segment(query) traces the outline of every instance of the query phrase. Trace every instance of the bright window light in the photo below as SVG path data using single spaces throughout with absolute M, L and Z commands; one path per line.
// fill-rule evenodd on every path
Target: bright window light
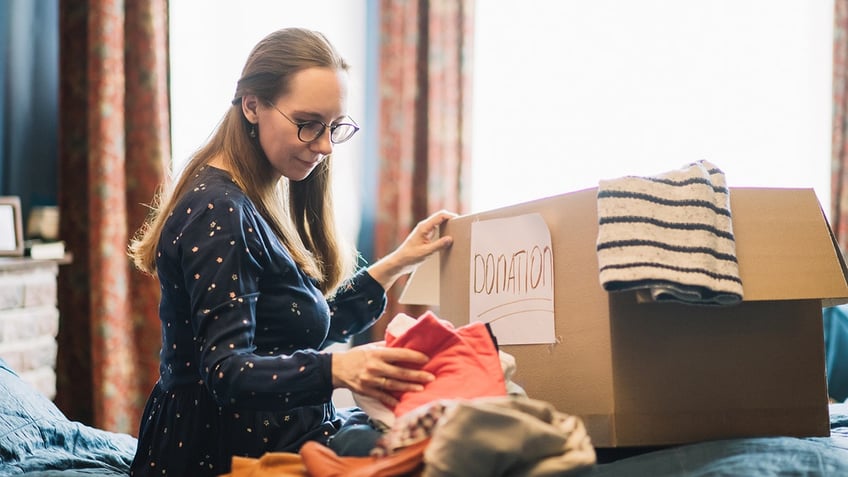
M 489 0 L 476 3 L 472 163 L 472 209 L 478 211 L 597 185 L 598 179 L 661 173 L 704 158 L 723 169 L 730 186 L 813 187 L 825 209 L 829 211 L 833 1 L 739 0 L 535 0 L 531 2 Z

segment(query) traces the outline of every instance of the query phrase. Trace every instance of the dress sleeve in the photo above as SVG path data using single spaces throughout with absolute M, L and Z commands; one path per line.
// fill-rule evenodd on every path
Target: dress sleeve
M 255 353 L 256 305 L 260 293 L 259 282 L 264 268 L 268 266 L 268 245 L 260 232 L 255 211 L 237 201 L 224 197 L 213 199 L 190 219 L 178 238 L 180 264 L 190 301 L 193 331 L 197 341 L 196 354 L 204 382 L 220 405 L 240 405 L 263 409 L 282 410 L 294 407 L 328 402 L 332 395 L 331 355 L 313 350 L 300 350 L 288 355 L 260 356 Z M 296 274 L 293 263 L 290 270 L 282 270 L 283 274 Z
M 385 291 L 379 283 L 364 270 L 361 270 L 339 288 L 333 297 L 328 300 L 331 316 L 331 324 L 325 345 L 347 341 L 350 337 L 368 329 L 379 319 L 385 309 L 387 301 Z

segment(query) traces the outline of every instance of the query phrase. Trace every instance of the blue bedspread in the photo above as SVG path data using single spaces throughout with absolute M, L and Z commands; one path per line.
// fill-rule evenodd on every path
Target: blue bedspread
M 67 419 L 61 411 L 49 400 L 23 381 L 0 358 L 0 476 L 12 475 L 69 477 L 74 476 L 127 476 L 136 447 L 136 439 L 131 436 L 103 431 Z
M 136 448 L 136 440 L 132 436 L 107 432 L 68 420 L 54 404 L 25 383 L 0 358 L 0 476 L 50 477 L 117 476 L 126 477 Z M 734 439 L 693 444 L 658 450 L 596 466 L 577 473 L 577 477 L 680 477 L 737 476 L 752 477 L 797 476 L 817 477 L 848 476 L 848 404 L 833 404 L 831 408 L 831 436 L 826 438 L 795 438 L 785 437 Z
M 604 477 L 622 476 L 633 477 L 684 477 L 729 476 L 737 477 L 805 476 L 812 477 L 848 476 L 848 404 L 831 404 L 831 437 L 803 438 L 779 437 L 732 439 L 706 442 L 670 448 L 651 452 L 605 464 L 598 465 L 579 476 Z

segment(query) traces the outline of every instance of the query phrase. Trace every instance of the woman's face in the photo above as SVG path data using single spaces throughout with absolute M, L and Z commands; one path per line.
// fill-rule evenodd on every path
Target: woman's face
M 319 121 L 329 126 L 346 119 L 348 86 L 346 72 L 337 69 L 313 67 L 300 71 L 292 77 L 288 94 L 277 99 L 273 106 L 264 102 L 257 105 L 258 139 L 262 148 L 274 169 L 282 175 L 293 181 L 304 180 L 311 172 L 327 155 L 331 154 L 334 146 L 331 142 L 329 127 L 316 139 L 307 143 L 298 139 L 298 126 L 294 123 L 302 123 L 308 121 Z

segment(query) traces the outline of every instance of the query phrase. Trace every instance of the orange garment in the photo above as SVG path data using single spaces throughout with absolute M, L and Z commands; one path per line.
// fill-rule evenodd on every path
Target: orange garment
M 424 385 L 424 389 L 419 392 L 406 392 L 398 397 L 399 402 L 393 410 L 395 416 L 400 416 L 418 407 L 440 399 L 467 399 L 483 397 L 505 396 L 507 392 L 499 354 L 493 338 L 483 322 L 474 322 L 455 329 L 450 322 L 439 319 L 431 311 L 427 311 L 409 328 L 397 337 L 386 331 L 386 346 L 413 349 L 428 355 L 431 359 L 421 368 L 435 375 L 436 379 Z
M 423 454 L 430 439 L 406 447 L 390 455 L 381 457 L 341 457 L 336 454 L 328 447 L 314 441 L 309 441 L 302 446 L 300 453 L 310 477 L 419 477 L 423 469 Z
M 230 473 L 221 475 L 221 477 L 309 477 L 302 459 L 300 455 L 295 453 L 281 452 L 269 452 L 258 458 L 251 458 L 235 456 L 232 459 L 232 467 Z

